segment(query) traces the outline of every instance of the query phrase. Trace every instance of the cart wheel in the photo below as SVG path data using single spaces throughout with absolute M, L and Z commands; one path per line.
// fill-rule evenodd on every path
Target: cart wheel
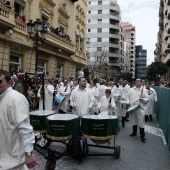
M 55 170 L 56 163 L 56 159 L 54 155 L 53 157 L 49 158 L 46 163 L 45 168 L 45 170 Z
M 121 148 L 122 147 L 119 146 L 115 147 L 115 155 L 116 159 L 119 159 L 120 157 Z

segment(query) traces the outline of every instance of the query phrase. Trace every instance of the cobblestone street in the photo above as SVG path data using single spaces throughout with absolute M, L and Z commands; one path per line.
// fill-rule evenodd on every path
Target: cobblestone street
M 59 159 L 56 164 L 56 170 L 105 170 L 109 169 L 114 170 L 169 170 L 170 164 L 170 153 L 167 148 L 165 144 L 166 144 L 162 131 L 158 126 L 156 119 L 154 117 L 154 122 L 150 122 L 146 123 L 145 131 L 147 140 L 145 144 L 140 141 L 140 137 L 138 132 L 138 136 L 134 137 L 128 137 L 132 130 L 131 127 L 130 122 L 126 122 L 126 128 L 121 128 L 120 135 L 116 139 L 116 145 L 121 145 L 121 152 L 120 159 L 117 159 L 113 156 L 89 156 L 85 157 L 80 165 L 76 160 L 72 159 L 74 158 L 64 156 Z M 34 170 L 41 170 L 45 169 L 46 161 L 43 156 L 36 152 L 35 151 L 38 162 L 37 168 L 36 166 Z M 110 150 L 90 147 L 90 153 L 109 153 L 114 150 Z M 61 151 L 65 148 L 62 144 L 53 143 L 51 147 Z M 114 140 L 111 140 L 111 145 L 113 145 Z M 45 153 L 47 151 L 42 151 Z

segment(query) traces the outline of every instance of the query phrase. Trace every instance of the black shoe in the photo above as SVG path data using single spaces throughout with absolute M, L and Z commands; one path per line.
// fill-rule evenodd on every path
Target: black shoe
M 148 120 L 148 115 L 145 115 L 145 122 L 149 121 Z
M 132 137 L 138 135 L 134 133 L 133 133 L 128 136 Z
M 141 137 L 141 140 L 144 144 L 146 142 L 146 138 L 145 137 Z
M 123 129 L 125 126 L 125 124 L 122 124 Z
M 152 115 L 149 115 L 149 120 L 152 121 L 153 121 Z
M 126 117 L 125 120 L 126 122 L 130 122 L 129 121 Z

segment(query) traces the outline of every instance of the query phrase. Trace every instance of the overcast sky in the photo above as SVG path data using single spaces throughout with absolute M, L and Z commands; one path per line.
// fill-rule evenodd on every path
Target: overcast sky
M 143 45 L 143 48 L 147 50 L 147 63 L 148 65 L 152 63 L 154 60 L 154 55 L 153 53 L 155 49 L 155 44 L 157 41 L 157 33 L 159 29 L 158 25 L 159 21 L 158 12 L 159 14 L 159 6 L 160 0 L 118 0 L 118 3 L 120 6 L 122 14 L 121 15 L 123 21 L 127 21 L 133 24 L 136 28 L 136 45 Z

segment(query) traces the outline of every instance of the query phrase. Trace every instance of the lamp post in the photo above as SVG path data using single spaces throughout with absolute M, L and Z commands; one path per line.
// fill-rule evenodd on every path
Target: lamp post
M 47 30 L 45 29 L 43 29 L 42 23 L 40 19 L 35 19 L 37 20 L 33 22 L 31 19 L 27 24 L 27 29 L 28 33 L 32 39 L 33 37 L 35 41 L 36 54 L 35 65 L 35 73 L 37 73 L 38 56 L 38 45 L 39 41 L 42 42 L 46 39 Z M 41 36 L 38 34 L 41 33 Z
M 38 60 L 38 46 L 39 42 L 44 42 L 44 41 L 46 38 L 47 30 L 45 29 L 43 29 L 43 27 L 42 23 L 40 19 L 35 19 L 37 20 L 33 22 L 31 19 L 27 24 L 27 29 L 28 33 L 30 36 L 30 37 L 34 39 L 35 43 L 36 52 L 35 67 L 35 77 L 37 76 L 37 72 Z M 42 90 L 43 106 L 43 110 L 45 110 L 44 92 L 44 72 L 42 75 Z M 41 37 L 40 35 L 41 33 Z

